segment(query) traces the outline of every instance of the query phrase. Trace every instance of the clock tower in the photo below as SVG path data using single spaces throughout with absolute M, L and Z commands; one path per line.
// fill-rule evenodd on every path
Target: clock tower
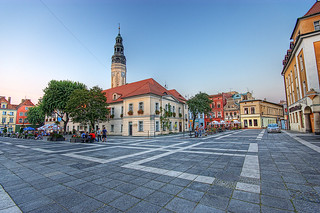
M 111 88 L 112 88 L 124 85 L 126 84 L 126 59 L 124 55 L 124 48 L 122 42 L 123 40 L 120 34 L 120 25 L 119 28 L 119 32 L 116 38 L 116 42 L 114 46 L 114 55 L 112 56 L 111 73 Z

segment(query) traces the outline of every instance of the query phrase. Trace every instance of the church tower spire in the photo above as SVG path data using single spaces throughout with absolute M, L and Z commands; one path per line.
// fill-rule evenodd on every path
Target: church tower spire
M 114 55 L 112 56 L 111 73 L 111 88 L 112 88 L 126 84 L 126 59 L 124 55 L 124 48 L 122 42 L 123 40 L 120 33 L 120 23 L 119 26 L 119 32 L 116 38 L 115 37 L 116 42 L 114 46 Z

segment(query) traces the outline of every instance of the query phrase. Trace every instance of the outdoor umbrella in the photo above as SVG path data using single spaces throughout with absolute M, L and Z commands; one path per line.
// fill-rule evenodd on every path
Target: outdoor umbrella
M 26 131 L 30 131 L 35 130 L 35 129 L 31 127 L 27 127 L 22 130 Z

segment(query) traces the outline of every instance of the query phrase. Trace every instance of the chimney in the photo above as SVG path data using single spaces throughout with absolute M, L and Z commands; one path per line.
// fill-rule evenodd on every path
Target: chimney
M 10 105 L 11 103 L 11 97 L 8 97 L 8 101 Z

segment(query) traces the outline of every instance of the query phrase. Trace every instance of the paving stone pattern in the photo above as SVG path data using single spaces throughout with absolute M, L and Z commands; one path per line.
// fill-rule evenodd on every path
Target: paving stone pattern
M 239 130 L 225 132 L 201 138 L 189 138 L 178 135 L 165 136 L 148 139 L 131 137 L 109 137 L 107 143 L 98 142 L 91 144 L 26 140 L 0 137 L 0 212 L 156 212 L 316 212 L 320 212 L 320 154 L 315 146 L 319 147 L 320 143 L 317 137 L 309 134 L 296 134 L 292 132 L 277 134 L 268 133 L 264 130 Z

